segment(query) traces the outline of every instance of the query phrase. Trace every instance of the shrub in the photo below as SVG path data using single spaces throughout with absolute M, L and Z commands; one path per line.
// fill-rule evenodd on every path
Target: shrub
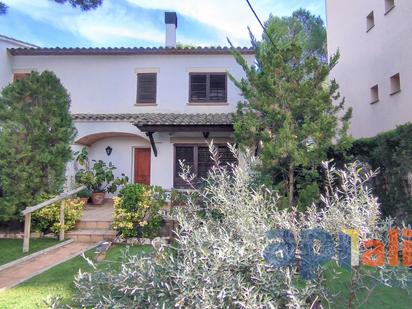
M 80 273 L 76 278 L 77 293 L 74 300 L 85 307 L 104 308 L 201 308 L 209 309 L 232 308 L 315 308 L 317 299 L 328 300 L 333 296 L 327 288 L 324 275 L 325 267 L 319 266 L 314 271 L 316 277 L 312 280 L 297 280 L 300 270 L 296 264 L 282 267 L 273 267 L 262 258 L 262 253 L 271 242 L 265 234 L 272 229 L 286 229 L 292 231 L 299 247 L 301 232 L 306 229 L 320 228 L 334 235 L 335 253 L 338 245 L 336 232 L 346 229 L 359 229 L 359 241 L 380 237 L 379 205 L 365 185 L 373 173 L 364 173 L 359 164 L 353 164 L 341 171 L 325 164 L 329 193 L 322 197 L 323 204 L 321 210 L 314 205 L 309 207 L 306 213 L 300 213 L 295 209 L 278 209 L 278 197 L 266 188 L 250 186 L 254 179 L 254 157 L 241 158 L 238 153 L 239 164 L 230 171 L 217 165 L 210 171 L 205 188 L 197 192 L 203 201 L 202 205 L 189 200 L 186 208 L 177 208 L 177 216 L 180 226 L 176 232 L 176 244 L 169 245 L 170 250 L 160 249 L 154 257 L 128 256 L 122 263 L 121 271 L 115 268 L 93 273 Z M 384 279 L 383 267 L 375 269 L 380 280 Z M 372 277 L 375 273 L 368 269 L 367 276 Z M 404 280 L 405 276 L 399 274 L 398 279 Z M 390 272 L 396 268 L 386 268 Z M 204 211 L 200 217 L 198 211 Z M 216 218 L 215 213 L 221 214 Z
M 151 238 L 157 236 L 159 231 L 163 224 L 163 220 L 160 211 L 166 202 L 164 190 L 157 186 L 149 186 L 141 184 L 128 184 L 119 193 L 118 197 L 114 197 L 114 204 L 115 206 L 113 228 L 121 232 L 122 237 L 146 237 Z
M 33 212 L 32 217 L 33 229 L 40 232 L 51 232 L 56 233 L 60 232 L 61 227 L 60 222 L 60 207 L 61 203 L 60 202 L 41 209 L 37 211 Z M 73 230 L 76 222 L 81 218 L 84 204 L 80 199 L 67 199 L 66 202 L 64 211 L 65 217 L 65 231 Z
M 0 220 L 5 221 L 22 217 L 20 211 L 29 206 L 35 205 L 38 201 L 41 194 L 55 194 L 61 191 L 65 178 L 65 166 L 72 156 L 71 147 L 76 131 L 69 111 L 70 105 L 70 98 L 68 93 L 54 73 L 47 71 L 41 73 L 32 72 L 28 78 L 11 83 L 0 92 L 0 185 L 2 193 L 0 200 Z
M 412 122 L 398 127 L 394 130 L 382 133 L 374 137 L 361 139 L 355 141 L 351 150 L 351 154 L 361 161 L 366 162 L 370 165 L 372 169 L 379 169 L 379 174 L 373 180 L 373 191 L 382 205 L 382 211 L 385 216 L 389 216 L 396 217 L 399 221 L 404 220 L 412 224 L 412 126 Z

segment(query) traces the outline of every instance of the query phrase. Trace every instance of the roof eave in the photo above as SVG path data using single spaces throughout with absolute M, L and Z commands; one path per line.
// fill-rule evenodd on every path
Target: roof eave
M 132 124 L 137 127 L 141 132 L 234 132 L 233 124 L 218 124 L 198 125 L 194 124 L 174 125 L 167 125 L 169 124 L 161 125 L 143 125 L 136 123 Z
M 161 47 L 159 48 L 9 48 L 8 51 L 12 56 L 108 56 L 112 56 L 119 55 L 117 56 L 140 55 L 228 55 L 232 53 L 232 49 L 227 47 L 207 48 L 165 48 Z M 251 48 L 236 48 L 236 50 L 242 54 L 255 55 L 255 50 Z

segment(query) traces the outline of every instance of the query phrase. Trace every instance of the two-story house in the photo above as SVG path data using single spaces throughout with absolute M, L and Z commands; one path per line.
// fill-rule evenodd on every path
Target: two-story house
M 224 144 L 233 140 L 233 116 L 237 102 L 242 99 L 239 91 L 228 77 L 229 73 L 238 78 L 243 77 L 243 72 L 228 48 L 214 47 L 176 48 L 177 15 L 168 11 L 165 15 L 166 33 L 166 46 L 157 48 L 42 48 L 0 36 L 2 61 L 0 86 L 3 87 L 14 79 L 23 78 L 32 71 L 51 70 L 58 76 L 71 97 L 71 112 L 78 132 L 73 149 L 88 147 L 90 159 L 110 161 L 117 167 L 116 174 L 126 173 L 131 182 L 158 185 L 166 189 L 183 187 L 184 183 L 179 178 L 179 160 L 184 159 L 199 177 L 204 177 L 211 163 L 206 142 L 213 140 L 219 147 L 223 161 L 233 159 Z M 247 48 L 238 48 L 249 63 L 254 62 L 254 50 Z M 68 176 L 73 177 L 73 170 L 69 168 Z

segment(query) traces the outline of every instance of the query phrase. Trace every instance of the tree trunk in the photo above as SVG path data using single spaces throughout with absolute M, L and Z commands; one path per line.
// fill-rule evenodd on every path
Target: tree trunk
M 294 165 L 292 164 L 289 165 L 288 180 L 288 204 L 289 208 L 293 207 L 294 201 L 294 197 L 293 199 L 294 193 Z
M 356 297 L 356 286 L 358 279 L 358 266 L 354 266 L 352 269 L 351 278 L 350 289 L 350 293 L 348 303 L 348 309 L 352 309 L 353 307 L 353 303 Z

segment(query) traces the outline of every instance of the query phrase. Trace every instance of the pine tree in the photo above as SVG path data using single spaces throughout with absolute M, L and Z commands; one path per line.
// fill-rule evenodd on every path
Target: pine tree
M 30 76 L 24 79 L 14 82 L 3 89 L 0 98 L 0 186 L 2 195 L 0 199 L 0 221 L 19 218 L 19 211 L 38 202 L 43 194 L 55 194 L 61 190 L 65 179 L 65 165 L 70 160 L 72 155 L 70 147 L 73 141 L 76 132 L 69 112 L 70 98 L 66 90 L 54 73 L 47 71 L 42 73 L 32 72 Z
M 266 23 L 266 33 L 259 42 L 251 35 L 252 44 L 256 51 L 256 62 L 251 67 L 239 52 L 234 51 L 235 58 L 246 74 L 246 78 L 240 80 L 230 77 L 241 91 L 245 100 L 238 103 L 235 125 L 235 137 L 238 144 L 243 147 L 257 147 L 260 154 L 261 163 L 260 170 L 265 181 L 275 186 L 284 200 L 285 206 L 308 205 L 319 197 L 318 168 L 322 160 L 326 160 L 328 150 L 332 147 L 344 149 L 350 146 L 351 139 L 347 134 L 351 110 L 345 111 L 338 90 L 338 85 L 334 80 L 328 82 L 328 75 L 337 62 L 340 54 L 333 55 L 328 64 L 325 60 L 325 32 L 323 24 L 320 19 L 303 10 L 299 10 L 290 17 L 282 18 L 271 16 Z

